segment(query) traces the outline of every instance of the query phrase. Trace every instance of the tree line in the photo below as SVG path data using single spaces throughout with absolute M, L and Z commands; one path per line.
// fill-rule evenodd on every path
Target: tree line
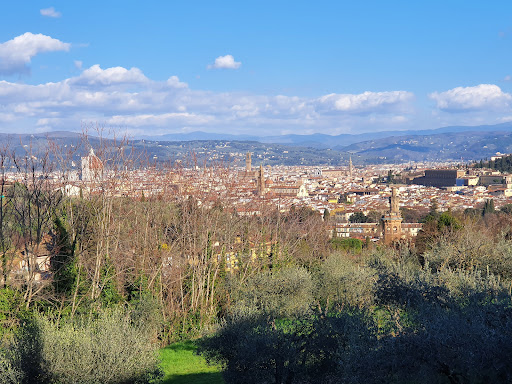
M 507 155 L 499 157 L 494 160 L 489 160 L 487 161 L 481 160 L 473 164 L 473 168 L 488 168 L 496 170 L 504 173 L 508 173 L 512 172 L 512 155 Z

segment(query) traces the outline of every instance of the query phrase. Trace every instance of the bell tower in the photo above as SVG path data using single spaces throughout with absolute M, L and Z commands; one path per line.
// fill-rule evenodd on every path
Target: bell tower
M 246 154 L 246 173 L 251 173 L 252 169 L 252 165 L 251 154 L 252 153 L 248 152 Z
M 258 194 L 261 196 L 265 195 L 265 187 L 266 189 L 265 180 L 263 166 L 264 165 L 260 165 L 259 171 L 258 174 Z
M 390 245 L 396 242 L 399 242 L 402 237 L 402 229 L 401 224 L 403 219 L 402 219 L 399 208 L 399 199 L 398 190 L 395 188 L 392 189 L 392 194 L 390 198 L 390 211 L 382 218 L 383 226 L 383 240 L 385 244 Z

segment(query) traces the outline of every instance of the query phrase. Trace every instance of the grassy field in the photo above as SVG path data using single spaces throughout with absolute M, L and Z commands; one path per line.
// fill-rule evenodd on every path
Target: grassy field
M 219 368 L 207 365 L 206 361 L 202 357 L 195 354 L 196 347 L 192 341 L 175 343 L 160 350 L 161 366 L 165 374 L 162 384 L 224 384 Z

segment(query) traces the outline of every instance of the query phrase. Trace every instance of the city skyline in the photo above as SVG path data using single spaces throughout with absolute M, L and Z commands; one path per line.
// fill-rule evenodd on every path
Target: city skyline
M 327 1 L 317 4 L 288 2 L 247 4 L 228 1 L 214 4 L 200 1 L 183 4 L 156 2 L 142 5 L 117 1 L 83 4 L 55 1 L 51 3 L 3 4 L 5 19 L 0 28 L 0 132 L 39 132 L 63 130 L 79 131 L 83 123 L 95 122 L 122 130 L 131 135 L 176 133 L 198 131 L 256 135 L 327 133 L 332 134 L 435 128 L 451 125 L 495 124 L 512 120 L 511 51 L 512 26 L 507 18 L 512 5 L 504 2 L 484 5 L 478 1 L 418 4 L 397 1 L 388 4 L 372 1 L 357 4 Z

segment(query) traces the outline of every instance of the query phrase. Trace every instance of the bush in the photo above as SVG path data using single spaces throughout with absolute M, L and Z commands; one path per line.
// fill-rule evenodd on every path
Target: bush
M 454 269 L 479 270 L 485 273 L 489 272 L 507 279 L 512 279 L 512 241 L 506 240 L 504 234 L 498 235 L 496 239 L 490 238 L 489 234 L 474 226 L 466 225 L 460 230 L 453 233 L 446 233 L 428 250 L 423 255 L 425 260 L 433 270 L 441 269 L 447 267 Z
M 374 282 L 376 274 L 374 270 L 365 266 L 360 266 L 343 254 L 332 254 L 321 266 L 317 278 L 317 297 L 327 310 L 336 307 L 340 308 L 347 307 L 368 307 L 374 302 L 375 286 Z
M 346 239 L 333 238 L 330 242 L 333 249 L 337 251 L 343 250 L 347 251 L 351 251 L 355 253 L 361 253 L 363 246 L 363 241 L 359 239 L 353 238 L 344 238 Z
M 114 310 L 102 311 L 96 318 L 86 317 L 61 324 L 44 317 L 37 317 L 25 326 L 14 347 L 17 365 L 24 374 L 24 383 L 34 383 L 38 382 L 95 384 L 106 383 L 117 384 L 146 383 L 159 375 L 157 353 L 157 347 L 152 341 L 152 332 L 143 324 L 133 322 L 128 311 Z
M 355 355 L 356 351 L 348 353 L 348 346 L 353 344 L 356 338 L 360 345 L 362 340 L 368 340 L 366 327 L 361 325 L 361 317 L 344 312 L 336 316 L 323 316 L 318 313 L 292 320 L 279 320 L 268 316 L 251 314 L 231 316 L 225 321 L 215 335 L 203 338 L 199 344 L 199 351 L 210 363 L 214 362 L 223 366 L 223 375 L 227 384 L 235 383 L 254 384 L 266 383 L 270 384 L 335 383 L 339 382 L 338 374 L 345 365 L 345 354 Z M 348 363 L 346 369 L 350 369 Z
M 28 315 L 28 312 L 24 309 L 25 305 L 23 302 L 23 295 L 17 290 L 9 288 L 1 288 L 0 293 L 0 342 L 7 342 L 11 340 L 19 325 L 20 320 Z
M 512 335 L 511 308 L 500 303 L 484 305 L 472 302 L 464 308 L 456 307 L 450 309 L 425 303 L 417 307 L 409 326 L 399 319 L 402 328 L 398 334 L 381 336 L 378 341 L 378 347 L 367 350 L 352 364 L 353 374 L 349 382 L 380 383 L 388 382 L 397 383 L 469 383 L 509 383 L 512 379 L 512 346 L 510 342 Z
M 11 356 L 9 356 L 9 350 L 0 350 L 0 384 L 20 384 L 24 376 L 20 369 L 14 366 L 13 367 Z
M 245 286 L 240 288 L 238 300 L 234 306 L 233 311 L 242 313 L 251 312 L 270 314 L 277 317 L 294 317 L 304 315 L 308 313 L 313 302 L 313 281 L 310 273 L 304 268 L 290 268 L 279 270 L 272 273 L 268 272 L 261 273 L 248 280 Z

